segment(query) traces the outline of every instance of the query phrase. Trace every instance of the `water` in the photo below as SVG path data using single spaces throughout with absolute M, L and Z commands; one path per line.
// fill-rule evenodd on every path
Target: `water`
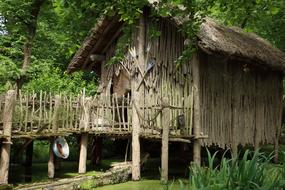
M 136 182 L 132 182 L 132 181 L 124 183 L 112 185 L 109 185 L 101 187 L 94 188 L 93 190 L 166 190 L 168 189 L 162 185 L 161 184 L 159 180 L 143 180 Z M 168 190 L 181 190 L 179 189 L 179 185 L 177 182 L 173 184 L 171 189 L 169 188 Z

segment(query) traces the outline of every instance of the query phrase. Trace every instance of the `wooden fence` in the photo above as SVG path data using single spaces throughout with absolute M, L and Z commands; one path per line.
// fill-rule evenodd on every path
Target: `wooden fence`
M 97 95 L 90 97 L 85 96 L 83 92 L 77 96 L 58 95 L 56 96 L 46 92 L 34 93 L 25 93 L 19 92 L 16 98 L 16 104 L 13 113 L 13 125 L 12 129 L 13 133 L 36 133 L 44 130 L 49 133 L 54 132 L 52 127 L 56 125 L 57 132 L 65 133 L 79 133 L 83 132 L 94 133 L 115 133 L 119 134 L 127 133 L 131 133 L 132 127 L 132 109 L 135 108 L 139 114 L 143 134 L 161 135 L 162 126 L 161 125 L 161 111 L 166 107 L 170 108 L 170 134 L 178 136 L 181 135 L 187 136 L 192 134 L 193 100 L 192 96 L 182 98 L 178 96 L 169 96 L 167 103 L 161 101 L 161 97 L 153 95 L 146 96 L 144 105 L 138 106 L 133 104 L 130 96 L 122 97 L 117 97 L 116 94 L 110 96 L 102 95 Z M 0 94 L 0 124 L 2 132 L 4 101 L 5 97 Z

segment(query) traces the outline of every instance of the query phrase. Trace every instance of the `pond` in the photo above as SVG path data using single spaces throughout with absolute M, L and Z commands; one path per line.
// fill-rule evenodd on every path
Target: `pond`
M 94 188 L 93 190 L 167 190 L 167 189 L 165 186 L 161 185 L 160 181 L 158 180 L 140 180 L 142 181 L 134 182 L 132 181 L 124 183 L 112 185 L 109 185 L 101 187 Z M 178 182 L 176 182 L 171 186 L 173 187 L 168 189 L 169 190 L 180 190 Z

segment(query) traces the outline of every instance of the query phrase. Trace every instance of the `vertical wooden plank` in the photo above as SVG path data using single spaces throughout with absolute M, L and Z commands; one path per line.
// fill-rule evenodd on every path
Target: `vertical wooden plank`
M 61 102 L 61 97 L 58 95 L 55 96 L 54 112 L 52 118 L 52 133 L 56 133 L 58 129 L 58 118 L 60 110 L 59 110 Z M 52 149 L 53 141 L 54 143 L 54 138 L 51 138 L 50 141 L 49 161 L 48 162 L 48 178 L 54 178 L 55 172 L 55 159 L 54 154 Z
M 112 131 L 114 131 L 114 127 L 116 126 L 114 126 L 115 122 L 115 100 L 114 95 L 111 96 L 112 100 Z
M 90 118 L 90 114 L 91 102 L 91 98 L 89 97 L 87 97 L 83 99 L 82 104 L 83 110 L 80 121 L 80 130 L 88 131 L 89 130 Z
M 48 127 L 50 131 L 52 127 L 52 120 L 53 106 L 53 101 L 51 93 L 49 93 L 49 109 L 48 124 L 49 126 Z
M 46 124 L 47 113 L 46 108 L 46 102 L 47 104 L 46 100 L 47 101 L 46 99 L 47 95 L 46 97 L 46 92 L 44 92 L 44 100 L 43 111 L 44 115 L 43 119 L 43 123 Z
M 25 110 L 26 111 L 25 116 L 25 125 L 24 123 L 25 127 L 25 132 L 27 132 L 28 120 L 29 106 L 29 99 L 28 101 L 29 97 L 27 93 L 25 96 L 26 103 Z
M 100 114 L 99 109 L 99 105 L 100 101 L 99 103 L 100 96 L 95 95 L 97 96 L 95 96 L 96 102 L 96 109 L 95 107 L 96 112 L 94 120 L 96 123 L 95 122 L 96 128 L 95 130 L 99 130 L 98 126 L 99 127 L 98 123 L 99 124 L 99 122 L 98 122 L 100 117 L 99 114 Z
M 5 98 L 5 104 L 3 112 L 3 135 L 7 136 L 5 140 L 2 143 L 1 151 L 0 166 L 0 184 L 8 184 L 9 162 L 10 164 L 10 151 L 12 142 L 11 142 L 12 122 L 13 112 L 15 104 L 16 92 L 15 90 L 9 90 L 6 95 Z
M 22 93 L 20 89 L 19 92 L 19 96 L 18 94 L 20 106 L 20 114 L 19 127 L 19 131 L 23 130 L 22 129 L 22 127 L 24 123 L 24 119 L 23 106 Z M 0 104 L 1 106 L 1 101 Z
M 73 100 L 73 99 L 70 93 L 69 98 L 69 103 L 70 111 L 69 126 L 70 131 L 71 130 L 73 126 L 74 112 L 73 107 L 73 102 L 72 104 Z
M 125 121 L 125 100 L 126 102 L 125 97 L 124 95 L 122 98 L 122 108 L 121 106 L 122 112 L 122 117 L 123 127 L 123 131 L 125 131 L 127 127 Z
M 31 113 L 30 126 L 30 130 L 32 133 L 33 129 L 33 122 L 34 118 L 35 106 L 35 99 L 36 95 L 34 91 L 32 93 L 32 109 Z
M 42 113 L 43 109 L 42 111 L 42 91 L 40 91 L 40 95 L 39 106 L 39 117 L 38 126 L 41 127 Z
M 115 103 L 116 109 L 118 116 L 117 120 L 118 119 L 119 126 L 118 124 L 119 130 L 120 132 L 122 127 L 121 123 L 122 119 L 121 118 L 120 110 L 118 100 L 117 94 L 114 94 L 115 98 Z

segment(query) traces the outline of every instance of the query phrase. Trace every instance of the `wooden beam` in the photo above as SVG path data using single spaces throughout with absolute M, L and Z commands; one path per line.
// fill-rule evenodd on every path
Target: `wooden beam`
M 6 95 L 5 98 L 5 105 L 3 113 L 3 134 L 8 137 L 2 143 L 1 151 L 0 170 L 0 184 L 8 184 L 8 176 L 9 170 L 10 154 L 11 144 L 12 144 L 11 140 L 12 120 L 13 112 L 15 104 L 16 91 L 14 90 L 9 90 Z

